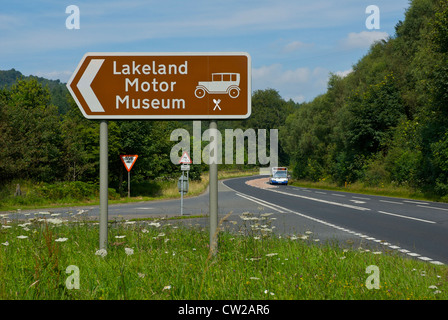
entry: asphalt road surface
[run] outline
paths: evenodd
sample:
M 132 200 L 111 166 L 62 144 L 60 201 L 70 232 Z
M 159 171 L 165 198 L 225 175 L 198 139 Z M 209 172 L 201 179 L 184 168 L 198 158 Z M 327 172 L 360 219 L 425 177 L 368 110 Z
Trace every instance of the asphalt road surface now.
M 311 241 L 322 243 L 329 241 L 336 242 L 356 248 L 361 247 L 373 250 L 389 250 L 435 264 L 448 264 L 448 204 L 387 197 L 366 195 L 287 186 L 277 186 L 273 188 L 263 188 L 247 185 L 248 181 L 261 178 L 263 176 L 256 176 L 219 181 L 218 190 L 218 220 L 232 212 L 223 225 L 240 229 L 245 222 L 242 218 L 242 213 L 248 212 L 257 216 L 261 214 L 270 213 L 272 231 L 277 234 L 287 236 L 295 235 L 300 236 L 307 235 Z M 126 219 L 150 217 L 167 217 L 180 216 L 180 199 L 172 200 L 141 202 L 113 205 L 109 205 L 108 210 L 109 219 Z M 209 214 L 209 196 L 208 191 L 198 197 L 185 197 L 183 213 L 185 217 Z M 48 211 L 52 213 L 77 212 L 84 210 L 89 217 L 99 217 L 99 206 L 86 206 L 82 207 L 32 210 L 24 211 L 14 215 L 14 218 L 30 217 L 39 212 Z M 208 218 L 194 218 L 194 222 L 208 227 Z

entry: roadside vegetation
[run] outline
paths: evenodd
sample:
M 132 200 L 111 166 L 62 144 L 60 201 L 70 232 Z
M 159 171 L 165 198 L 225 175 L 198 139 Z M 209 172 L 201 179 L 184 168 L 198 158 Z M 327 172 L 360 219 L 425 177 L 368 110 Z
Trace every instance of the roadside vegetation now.
M 93 300 L 150 299 L 161 300 L 170 299 L 205 300 L 224 299 L 287 300 L 296 299 L 319 300 L 446 300 L 448 296 L 448 268 L 443 265 L 437 265 L 402 257 L 393 252 L 375 251 L 366 245 L 356 248 L 344 248 L 334 243 L 320 243 L 313 233 L 281 235 L 272 234 L 272 215 L 246 213 L 239 216 L 230 216 L 229 221 L 220 223 L 219 248 L 216 257 L 209 254 L 209 231 L 193 219 L 183 220 L 140 220 L 136 221 L 118 220 L 109 223 L 109 244 L 107 250 L 98 250 L 98 224 L 88 220 L 82 212 L 62 213 L 36 212 L 30 220 L 19 221 L 11 214 L 2 216 L 2 226 L 0 230 L 0 273 L 3 279 L 15 279 L 0 282 L 0 299 L 41 300 Z M 377 279 L 373 279 L 369 266 L 377 267 Z
M 95 183 L 79 182 L 35 183 L 24 180 L 19 181 L 14 181 L 0 186 L 0 211 L 9 211 L 7 210 L 46 208 L 83 205 L 87 204 L 92 205 L 99 204 L 99 185 Z M 152 181 L 131 182 L 131 197 L 129 198 L 125 195 L 120 195 L 114 188 L 109 188 L 109 203 L 121 203 L 141 201 L 147 201 L 179 198 L 180 194 L 178 190 L 177 179 L 174 178 L 170 179 L 159 179 Z M 201 179 L 190 180 L 188 193 L 184 197 L 196 196 L 206 191 L 209 179 L 208 172 L 204 172 L 201 176 Z M 227 170 L 218 172 L 218 179 L 222 179 L 254 175 L 259 172 L 255 170 Z M 19 184 L 21 195 L 16 194 L 17 189 Z

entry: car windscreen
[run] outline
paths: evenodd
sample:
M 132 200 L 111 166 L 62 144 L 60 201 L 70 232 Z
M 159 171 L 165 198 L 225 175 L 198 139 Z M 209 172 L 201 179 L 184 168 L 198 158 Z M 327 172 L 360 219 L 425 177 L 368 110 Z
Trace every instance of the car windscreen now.
M 276 171 L 278 172 L 274 173 L 274 177 L 277 178 L 286 178 L 287 176 L 287 171 Z

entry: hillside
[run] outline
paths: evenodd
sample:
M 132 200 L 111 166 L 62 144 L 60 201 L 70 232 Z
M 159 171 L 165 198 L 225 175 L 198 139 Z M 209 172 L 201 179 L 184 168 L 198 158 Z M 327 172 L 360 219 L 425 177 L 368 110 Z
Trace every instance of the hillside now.
M 421 192 L 434 193 L 442 197 L 448 197 L 448 109 L 446 105 L 448 94 L 448 0 L 412 0 L 403 20 L 396 23 L 395 34 L 387 40 L 375 43 L 364 57 L 353 66 L 353 72 L 343 78 L 334 74 L 330 79 L 327 92 L 308 103 L 302 104 L 298 110 L 288 117 L 280 134 L 290 157 L 296 178 L 317 181 L 330 181 L 343 185 L 354 183 L 380 187 L 386 185 L 410 187 Z
M 27 79 L 34 78 L 41 84 L 49 89 L 51 94 L 51 98 L 50 103 L 57 106 L 60 114 L 66 114 L 69 108 L 69 104 L 67 96 L 69 93 L 67 89 L 65 84 L 60 82 L 59 80 L 50 80 L 42 77 L 32 76 L 24 76 L 21 72 L 14 69 L 9 70 L 0 70 L 0 88 L 8 88 L 8 89 L 20 79 Z

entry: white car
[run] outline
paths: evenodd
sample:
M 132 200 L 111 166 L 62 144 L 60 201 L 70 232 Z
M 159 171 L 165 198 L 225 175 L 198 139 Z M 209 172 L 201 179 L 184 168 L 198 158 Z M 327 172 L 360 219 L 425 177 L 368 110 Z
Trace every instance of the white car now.
M 238 98 L 240 91 L 239 85 L 240 81 L 240 73 L 212 73 L 212 81 L 202 81 L 198 82 L 198 85 L 195 90 L 195 96 L 200 99 L 204 97 L 206 93 L 211 94 L 228 94 L 232 98 Z

